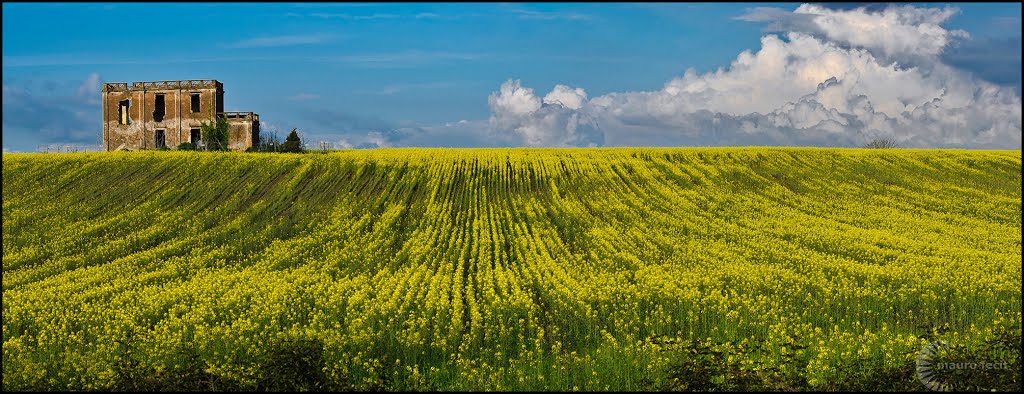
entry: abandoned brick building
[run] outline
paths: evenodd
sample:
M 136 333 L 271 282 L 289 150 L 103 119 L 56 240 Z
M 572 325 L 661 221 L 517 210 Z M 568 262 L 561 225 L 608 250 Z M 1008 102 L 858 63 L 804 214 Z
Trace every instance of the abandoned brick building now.
M 104 83 L 102 91 L 103 121 L 103 143 L 105 151 L 157 149 L 162 147 L 175 148 L 181 143 L 190 142 L 198 147 L 201 138 L 200 123 L 205 122 L 214 122 L 217 116 L 225 117 L 229 124 L 229 148 L 233 150 L 244 150 L 259 143 L 259 116 L 252 112 L 224 112 L 224 92 L 222 83 L 215 80 L 180 80 L 174 81 L 135 82 L 130 85 L 122 82 Z

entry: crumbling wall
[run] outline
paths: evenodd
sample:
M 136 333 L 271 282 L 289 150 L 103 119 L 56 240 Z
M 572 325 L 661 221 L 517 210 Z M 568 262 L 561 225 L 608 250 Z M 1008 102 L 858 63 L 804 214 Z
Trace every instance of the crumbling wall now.
M 103 134 L 105 150 L 111 151 L 121 149 L 137 150 L 157 148 L 156 130 L 164 130 L 165 145 L 171 149 L 184 142 L 192 142 L 191 129 L 200 127 L 201 122 L 214 122 L 218 105 L 217 99 L 223 95 L 217 88 L 188 88 L 190 89 L 124 90 L 103 91 Z M 130 100 L 128 124 L 122 124 L 120 106 L 122 100 Z M 156 111 L 157 95 L 163 95 L 164 107 L 162 119 L 158 120 Z M 192 111 L 192 94 L 199 94 L 199 107 L 197 112 Z
M 223 89 L 219 82 L 211 80 L 136 82 L 130 86 L 126 83 L 105 83 L 102 94 L 103 118 L 103 140 L 105 151 L 124 150 L 158 149 L 158 131 L 163 131 L 163 144 L 172 149 L 185 142 L 198 143 L 192 129 L 199 129 L 204 122 L 214 123 L 218 114 L 223 113 Z M 258 143 L 259 122 L 256 114 L 234 112 L 229 116 L 229 148 L 236 150 L 244 150 Z M 122 121 L 121 102 L 129 99 L 130 104 L 126 113 L 126 123 Z M 158 111 L 158 98 L 162 94 L 163 111 Z M 198 105 L 194 104 L 193 94 L 198 98 Z
M 144 139 L 145 135 L 141 112 L 140 92 L 125 91 L 103 92 L 104 120 L 104 147 L 109 151 L 124 149 L 142 149 L 145 143 Z M 125 100 L 130 100 L 126 116 L 127 124 L 122 124 L 121 118 L 122 114 L 121 103 Z
M 178 109 L 181 114 L 179 118 L 180 128 L 184 138 L 181 142 L 191 142 L 195 144 L 199 141 L 191 141 L 190 132 L 191 128 L 199 128 L 203 122 L 214 123 L 216 118 L 217 106 L 219 105 L 216 100 L 220 97 L 216 89 L 199 89 L 195 90 L 181 90 L 182 100 Z M 191 95 L 195 93 L 199 93 L 200 101 L 200 107 L 198 112 L 192 112 L 192 102 Z
M 243 151 L 258 144 L 259 122 L 256 115 L 251 114 L 247 116 L 239 118 L 228 118 L 229 126 L 229 149 Z

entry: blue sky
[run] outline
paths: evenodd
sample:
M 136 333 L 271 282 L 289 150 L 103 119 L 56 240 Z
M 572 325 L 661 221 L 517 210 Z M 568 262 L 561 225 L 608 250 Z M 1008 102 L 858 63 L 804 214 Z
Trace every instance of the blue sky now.
M 225 86 L 225 110 L 256 111 L 267 126 L 285 132 L 295 126 L 311 141 L 326 140 L 341 146 L 549 146 L 624 145 L 852 145 L 855 139 L 815 137 L 788 139 L 767 136 L 797 131 L 765 128 L 754 119 L 760 137 L 716 139 L 690 128 L 703 111 L 685 106 L 694 116 L 683 121 L 652 113 L 607 119 L 638 100 L 628 94 L 658 93 L 689 69 L 709 79 L 720 66 L 727 70 L 745 49 L 758 54 L 764 36 L 800 30 L 791 14 L 801 3 L 559 4 L 535 3 L 515 4 L 351 3 L 95 4 L 4 3 L 3 8 L 3 149 L 29 152 L 42 143 L 96 144 L 100 135 L 97 83 L 185 79 L 219 79 Z M 942 19 L 942 29 L 969 33 L 922 62 L 948 65 L 972 83 L 1003 87 L 1020 102 L 1021 4 L 920 4 L 913 11 L 956 8 L 955 15 Z M 978 146 L 1020 145 L 1020 111 L 1014 115 L 978 126 L 977 136 L 994 127 L 1003 142 L 979 141 Z M 585 89 L 584 105 L 550 109 L 541 97 L 558 85 Z M 973 146 L 962 137 L 925 137 L 890 131 L 913 146 Z M 744 128 L 743 115 L 768 112 L 725 107 L 699 109 L 728 116 Z M 805 33 L 843 45 L 844 31 L 813 28 Z M 858 136 L 891 132 L 884 126 L 859 126 Z M 919 59 L 872 51 L 879 62 Z M 845 45 L 888 51 L 890 47 L 852 40 Z M 591 131 L 568 130 L 566 124 L 582 124 L 593 118 Z M 529 109 L 502 104 L 521 96 Z M 886 6 L 872 5 L 859 10 L 869 16 Z M 923 134 L 934 125 L 923 120 L 915 124 Z M 604 101 L 622 103 L 623 107 L 597 106 Z M 858 9 L 856 4 L 826 7 L 833 9 Z

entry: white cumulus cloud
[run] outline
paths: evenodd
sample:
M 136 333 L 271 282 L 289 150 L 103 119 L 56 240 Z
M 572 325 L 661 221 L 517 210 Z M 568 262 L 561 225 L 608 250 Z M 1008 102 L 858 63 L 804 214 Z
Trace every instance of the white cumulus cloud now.
M 587 99 L 587 95 L 583 88 L 577 88 L 573 89 L 565 85 L 560 84 L 555 86 L 555 88 L 543 98 L 543 103 L 548 104 L 558 104 L 570 109 L 579 109 Z
M 922 8 L 906 5 L 891 5 L 878 12 L 865 9 L 833 10 L 807 3 L 791 11 L 763 7 L 750 10 L 738 19 L 770 23 L 783 34 L 765 34 L 757 51 L 744 50 L 726 67 L 702 74 L 690 69 L 653 91 L 617 92 L 588 99 L 584 89 L 558 85 L 542 99 L 517 80 L 509 80 L 489 97 L 492 130 L 529 146 L 644 145 L 783 145 L 860 146 L 872 138 L 892 137 L 905 146 L 934 147 L 991 147 L 1019 149 L 1021 142 L 1021 98 L 1012 89 L 995 85 L 942 62 L 941 54 L 955 39 L 967 37 L 967 32 L 946 29 L 941 26 L 960 11 L 954 8 Z
M 491 94 L 488 100 L 492 115 L 489 121 L 492 129 L 510 131 L 520 138 L 523 144 L 530 146 L 603 146 L 603 136 L 600 132 L 594 119 L 580 109 L 586 94 L 582 89 L 573 90 L 563 85 L 559 85 L 542 100 L 529 88 L 523 88 L 518 80 L 510 80 L 503 83 L 499 91 Z
M 948 7 L 942 9 L 932 8 L 919 8 L 909 5 L 891 5 L 879 13 L 869 13 L 864 7 L 847 11 L 831 10 L 820 5 L 802 4 L 793 13 L 813 16 L 812 21 L 829 40 L 869 49 L 877 56 L 889 60 L 897 60 L 911 56 L 935 57 L 939 55 L 954 39 L 969 37 L 968 33 L 962 30 L 947 30 L 941 26 L 960 11 L 956 8 Z

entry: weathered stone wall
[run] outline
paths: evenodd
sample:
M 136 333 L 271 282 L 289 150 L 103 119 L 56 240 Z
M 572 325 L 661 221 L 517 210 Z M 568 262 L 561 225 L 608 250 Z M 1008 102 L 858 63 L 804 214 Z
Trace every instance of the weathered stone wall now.
M 243 150 L 251 146 L 251 142 L 247 140 L 246 136 L 250 134 L 251 127 L 251 123 L 246 121 L 231 121 L 229 124 L 229 148 L 233 150 Z
M 138 109 L 138 105 L 129 107 L 128 115 L 130 124 L 122 125 L 119 118 L 120 114 L 119 105 L 122 100 L 131 100 L 138 104 L 137 95 L 130 91 L 116 91 L 108 92 L 104 91 L 102 95 L 103 115 L 103 141 L 105 150 L 110 151 L 122 149 L 140 149 L 143 143 L 142 138 L 142 125 L 139 121 L 140 117 L 139 111 L 132 112 Z
M 229 148 L 233 150 L 245 150 L 258 144 L 259 122 L 258 115 L 251 113 L 226 113 L 226 117 L 229 123 Z
M 103 120 L 103 141 L 105 150 L 110 151 L 122 149 L 136 150 L 157 148 L 157 130 L 163 130 L 165 145 L 172 149 L 184 142 L 192 142 L 191 129 L 200 127 L 203 122 L 215 122 L 216 115 L 223 112 L 223 87 L 217 81 L 164 81 L 127 84 L 123 83 L 106 83 L 102 92 Z M 259 123 L 257 114 L 246 113 L 250 115 L 229 118 L 229 147 L 236 150 L 244 150 L 258 142 Z M 130 124 L 121 124 L 119 105 L 122 100 L 131 100 L 128 112 Z M 157 120 L 156 107 L 157 97 L 161 93 L 164 97 L 163 119 Z M 199 94 L 200 110 L 193 113 L 191 94 Z
M 132 91 L 123 92 L 117 91 L 103 92 L 103 114 L 104 146 L 107 151 L 121 149 L 138 150 L 156 148 L 156 132 L 159 128 L 164 131 L 166 145 L 172 148 L 183 142 L 190 142 L 191 137 L 190 132 L 191 128 L 198 128 L 202 122 L 213 122 L 218 108 L 217 97 L 223 95 L 215 88 L 203 88 L 201 89 L 187 89 Z M 129 110 L 130 124 L 124 125 L 120 123 L 119 112 L 120 100 L 131 99 Z M 164 115 L 162 121 L 155 120 L 156 98 L 158 94 L 164 94 Z M 200 107 L 198 112 L 191 112 L 191 93 L 198 93 L 200 97 Z

